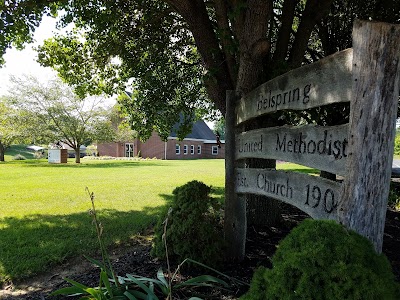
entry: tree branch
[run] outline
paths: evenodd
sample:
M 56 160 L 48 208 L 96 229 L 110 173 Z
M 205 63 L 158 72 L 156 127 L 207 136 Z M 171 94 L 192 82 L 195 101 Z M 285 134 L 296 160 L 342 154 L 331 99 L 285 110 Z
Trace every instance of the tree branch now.
M 282 24 L 278 36 L 273 60 L 277 63 L 285 60 L 287 55 L 290 38 L 290 35 L 292 31 L 292 27 L 295 10 L 296 5 L 297 1 L 295 0 L 286 0 L 283 5 L 281 19 Z
M 273 7 L 272 0 L 267 1 L 263 0 L 254 0 L 248 2 L 245 12 L 243 25 L 238 36 L 240 52 L 238 79 L 236 89 L 237 94 L 240 95 L 245 94 L 259 84 L 263 68 L 262 65 L 263 58 L 269 53 L 270 48 L 270 44 L 267 39 L 269 19 L 272 15 Z
M 177 13 L 181 15 L 188 24 L 196 43 L 197 48 L 203 60 L 204 66 L 207 71 L 204 81 L 209 97 L 215 103 L 217 108 L 225 115 L 225 106 L 226 90 L 232 90 L 234 87 L 227 65 L 225 58 L 222 52 L 207 12 L 205 3 L 201 0 L 165 0 L 171 7 L 175 9 Z
M 307 48 L 308 43 L 311 33 L 317 24 L 318 24 L 328 11 L 333 1 L 334 0 L 308 0 L 297 31 L 295 36 L 295 40 L 293 44 L 292 50 L 289 61 L 292 67 L 295 68 L 300 66 L 303 60 L 304 54 Z
M 232 55 L 234 46 L 233 39 L 233 34 L 229 25 L 228 12 L 228 6 L 226 0 L 216 0 L 214 4 L 218 29 L 219 31 L 221 43 L 227 63 L 228 69 L 232 82 L 235 83 L 236 81 L 237 73 L 235 69 L 236 64 L 236 60 L 233 54 Z

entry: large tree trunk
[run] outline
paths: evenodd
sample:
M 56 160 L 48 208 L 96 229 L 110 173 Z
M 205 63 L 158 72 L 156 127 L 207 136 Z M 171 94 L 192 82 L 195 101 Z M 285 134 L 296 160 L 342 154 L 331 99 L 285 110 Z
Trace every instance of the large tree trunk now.
M 75 153 L 75 163 L 80 163 L 80 146 L 78 146 L 78 147 L 74 149 Z
M 236 90 L 237 95 L 241 96 L 249 92 L 261 83 L 263 70 L 263 61 L 270 49 L 270 43 L 266 38 L 268 35 L 268 21 L 272 13 L 272 1 L 259 0 L 248 2 L 247 7 L 245 11 L 235 24 L 235 28 L 240 42 L 240 52 L 238 76 Z M 246 195 L 247 209 L 247 216 L 248 224 L 263 224 L 267 225 L 276 223 L 279 216 L 277 201 L 265 197 L 253 195 Z M 246 161 L 246 166 L 254 168 L 261 167 L 275 167 L 275 160 L 250 159 Z M 247 124 L 246 130 L 251 129 L 254 124 Z M 257 119 L 253 123 L 258 124 Z
M 4 163 L 5 159 L 5 149 L 4 145 L 0 142 L 0 161 L 3 161 Z
M 271 226 L 276 225 L 280 218 L 281 214 L 279 200 L 263 196 L 257 195 L 248 195 L 246 199 L 247 203 L 247 223 L 249 226 L 254 225 L 262 225 Z M 276 160 L 270 160 L 250 159 L 246 161 L 251 168 L 276 169 Z
M 280 209 L 279 200 L 268 197 L 250 194 L 246 195 L 247 209 L 247 225 L 265 225 L 269 226 L 276 225 L 280 218 Z M 277 126 L 278 124 L 277 120 L 272 115 L 268 119 L 264 118 L 259 118 L 252 121 L 245 127 L 246 131 L 260 128 Z M 259 159 L 254 158 L 246 160 L 246 167 L 253 168 L 272 169 L 276 169 L 276 160 L 268 159 Z
M 188 24 L 194 38 L 198 50 L 202 58 L 205 69 L 207 72 L 203 78 L 208 95 L 216 105 L 223 115 L 225 115 L 226 103 L 225 105 L 226 95 L 226 91 L 234 89 L 233 79 L 231 78 L 226 59 L 220 48 L 219 43 L 213 29 L 213 24 L 208 15 L 206 5 L 203 0 L 165 0 L 173 9 L 183 17 Z

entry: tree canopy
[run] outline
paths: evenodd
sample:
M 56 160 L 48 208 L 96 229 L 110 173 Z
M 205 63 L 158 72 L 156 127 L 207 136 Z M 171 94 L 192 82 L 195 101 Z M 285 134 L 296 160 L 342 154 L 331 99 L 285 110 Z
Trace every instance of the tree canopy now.
M 26 140 L 25 121 L 25 115 L 24 113 L 13 108 L 4 97 L 0 101 L 0 161 L 4 161 L 4 155 L 5 149 L 9 146 L 14 142 L 20 142 Z
M 34 29 L 39 23 L 43 14 L 54 14 L 58 10 L 63 9 L 62 24 L 74 23 L 77 29 L 65 36 L 60 36 L 48 41 L 39 50 L 42 64 L 54 67 L 63 79 L 74 85 L 79 94 L 104 92 L 111 93 L 124 90 L 130 83 L 135 94 L 130 105 L 137 112 L 136 127 L 152 130 L 154 126 L 162 132 L 175 121 L 180 110 L 191 116 L 196 108 L 209 108 L 205 101 L 209 99 L 221 113 L 225 114 L 225 94 L 227 90 L 235 90 L 238 96 L 249 91 L 261 83 L 291 69 L 344 48 L 351 46 L 351 25 L 355 18 L 367 18 L 395 23 L 400 21 L 400 5 L 398 1 L 380 0 L 251 0 L 221 0 L 212 2 L 200 0 L 129 0 L 105 1 L 100 0 L 56 1 L 11 0 L 3 2 L 0 25 L 0 53 L 4 54 L 5 49 L 11 46 L 21 47 L 25 43 L 31 41 Z M 164 124 L 158 120 L 170 120 Z M 156 118 L 159 113 L 164 118 Z
M 13 93 L 7 96 L 8 102 L 12 104 L 16 112 L 25 112 L 29 117 L 25 125 L 29 133 L 38 136 L 46 143 L 55 143 L 62 142 L 72 148 L 75 152 L 75 162 L 80 163 L 80 146 L 86 144 L 90 141 L 95 140 L 110 140 L 114 138 L 114 132 L 109 116 L 106 112 L 105 108 L 98 104 L 104 100 L 98 97 L 87 98 L 83 99 L 76 96 L 71 88 L 64 84 L 58 78 L 45 84 L 41 84 L 34 76 L 26 76 L 25 78 L 13 78 Z

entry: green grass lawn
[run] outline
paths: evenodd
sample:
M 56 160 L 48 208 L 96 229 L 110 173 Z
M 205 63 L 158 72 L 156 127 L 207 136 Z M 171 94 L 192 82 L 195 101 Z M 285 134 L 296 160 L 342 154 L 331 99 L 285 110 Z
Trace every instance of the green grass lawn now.
M 152 225 L 156 221 L 162 207 L 170 197 L 174 188 L 194 179 L 202 181 L 216 188 L 218 194 L 222 197 L 224 186 L 224 160 L 165 161 L 157 160 L 142 161 L 102 160 L 82 160 L 82 164 L 75 164 L 72 159 L 63 165 L 49 164 L 44 160 L 35 160 L 13 161 L 6 156 L 6 163 L 0 163 L 0 192 L 2 204 L 0 211 L 0 280 L 11 279 L 19 279 L 31 276 L 47 269 L 52 265 L 83 254 L 94 255 L 98 250 L 95 230 L 88 211 L 91 207 L 90 199 L 84 188 L 88 187 L 95 195 L 95 202 L 99 217 L 104 227 L 104 238 L 107 245 L 123 243 L 128 245 L 130 238 Z
M 133 237 L 155 223 L 165 204 L 171 197 L 174 188 L 194 179 L 199 180 L 215 188 L 215 196 L 223 198 L 224 188 L 224 160 L 202 160 L 180 161 L 147 160 L 137 161 L 115 160 L 98 160 L 82 159 L 82 164 L 75 164 L 73 159 L 69 159 L 67 164 L 50 164 L 44 159 L 39 160 L 31 159 L 19 161 L 12 160 L 13 155 L 20 154 L 29 157 L 23 147 L 13 147 L 11 152 L 6 153 L 6 162 L 0 164 L 0 198 L 2 202 L 0 213 L 0 282 L 7 279 L 16 280 L 32 276 L 48 269 L 52 266 L 72 257 L 80 257 L 84 254 L 94 256 L 99 252 L 95 230 L 88 211 L 91 207 L 90 198 L 85 190 L 86 186 L 94 193 L 96 206 L 100 220 L 104 228 L 104 238 L 106 246 L 122 244 L 128 245 Z M 286 163 L 278 164 L 278 168 L 304 172 L 316 172 L 310 168 Z

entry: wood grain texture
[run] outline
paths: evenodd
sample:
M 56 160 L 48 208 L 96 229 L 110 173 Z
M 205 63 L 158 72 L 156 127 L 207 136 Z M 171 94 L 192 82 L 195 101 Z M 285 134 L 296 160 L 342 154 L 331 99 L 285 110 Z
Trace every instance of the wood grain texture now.
M 351 75 L 352 49 L 348 49 L 322 59 L 315 63 L 296 69 L 277 77 L 270 81 L 266 82 L 250 92 L 240 99 L 237 109 L 237 124 L 265 114 L 285 109 L 300 110 L 341 102 L 349 102 L 351 98 Z
M 227 102 L 226 113 L 226 122 L 225 145 L 226 149 L 225 154 L 225 199 L 224 222 L 224 231 L 227 248 L 226 255 L 231 259 L 240 261 L 244 259 L 247 224 L 246 219 L 246 202 L 243 196 L 235 193 L 235 168 L 237 164 L 235 161 L 235 118 L 234 110 L 236 97 L 234 91 L 227 91 L 226 104 Z
M 347 154 L 348 134 L 348 124 L 344 125 L 327 127 L 312 125 L 308 125 L 297 127 L 285 126 L 259 129 L 241 133 L 237 135 L 235 148 L 236 154 L 236 159 L 253 158 L 276 159 L 295 163 L 341 175 L 345 175 L 345 166 Z
M 277 199 L 297 207 L 315 219 L 328 219 L 337 220 L 337 206 L 339 201 L 340 189 L 340 183 L 322 178 L 300 173 L 261 169 L 238 168 L 236 171 L 236 192 L 238 193 L 262 195 Z
M 340 221 L 349 228 L 354 230 L 372 241 L 378 254 L 382 249 L 383 235 L 387 205 L 394 145 L 395 125 L 399 90 L 400 46 L 400 25 L 361 21 L 355 21 L 353 29 L 353 45 L 354 49 L 353 66 L 353 99 L 351 103 L 349 130 L 349 151 L 346 180 L 343 186 L 343 193 L 340 205 Z

